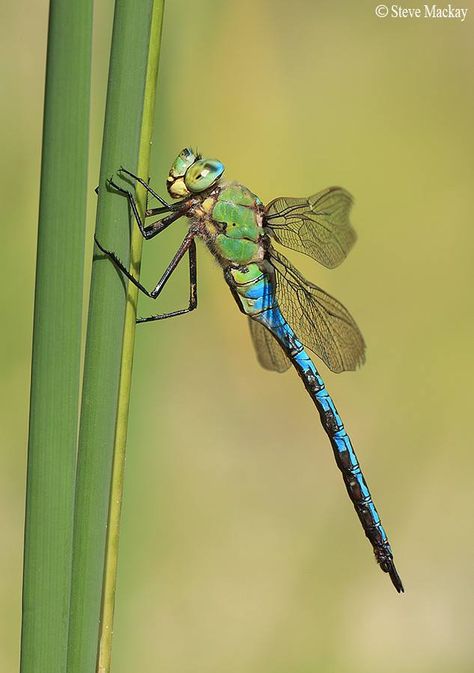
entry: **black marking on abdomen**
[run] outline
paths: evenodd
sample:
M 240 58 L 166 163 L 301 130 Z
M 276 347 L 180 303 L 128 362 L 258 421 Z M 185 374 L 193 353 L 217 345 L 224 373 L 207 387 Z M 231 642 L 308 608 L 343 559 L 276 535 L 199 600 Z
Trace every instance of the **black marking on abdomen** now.
M 326 410 L 321 413 L 321 420 L 324 428 L 329 435 L 332 435 L 340 429 L 337 422 L 333 412 L 330 410 Z
M 325 387 L 324 384 L 320 383 L 317 378 L 312 371 L 308 368 L 305 372 L 305 377 L 304 381 L 308 388 L 310 392 L 316 393 L 321 391 Z
M 294 335 L 290 334 L 286 334 L 286 347 L 288 351 L 289 358 L 294 358 L 303 351 L 303 345 L 300 343 L 296 343 L 296 339 Z

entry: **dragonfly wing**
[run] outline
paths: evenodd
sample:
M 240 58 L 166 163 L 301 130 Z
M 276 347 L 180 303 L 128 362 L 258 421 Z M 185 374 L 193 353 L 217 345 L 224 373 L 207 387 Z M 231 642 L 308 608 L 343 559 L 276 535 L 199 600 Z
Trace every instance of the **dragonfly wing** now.
M 352 203 L 352 197 L 347 191 L 339 187 L 331 187 L 307 198 L 278 197 L 266 206 L 265 223 L 268 233 L 279 243 L 286 247 L 308 255 L 328 268 L 336 267 L 344 260 L 356 240 L 356 234 L 350 223 L 349 214 Z
M 354 320 L 345 307 L 336 299 L 305 279 L 282 254 L 270 248 L 270 260 L 275 271 L 276 297 L 283 315 L 295 332 L 297 337 L 310 349 L 318 355 L 333 372 L 353 370 L 365 361 L 365 345 L 363 337 Z
M 281 373 L 285 372 L 291 365 L 291 363 L 284 351 L 268 329 L 253 319 L 249 318 L 249 326 L 252 339 L 256 352 L 259 363 L 263 368 Z

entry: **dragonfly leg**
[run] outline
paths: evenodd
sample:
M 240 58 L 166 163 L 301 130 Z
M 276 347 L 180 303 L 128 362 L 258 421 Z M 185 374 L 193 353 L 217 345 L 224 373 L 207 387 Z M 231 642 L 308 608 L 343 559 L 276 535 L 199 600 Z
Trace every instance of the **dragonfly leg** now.
M 124 265 L 118 257 L 115 252 L 109 250 L 103 247 L 95 235 L 94 234 L 94 239 L 97 246 L 102 253 L 113 262 L 114 266 L 116 266 L 123 275 L 130 281 L 144 294 L 150 298 L 151 294 L 136 278 L 134 278 Z
M 145 226 L 139 213 L 137 204 L 133 195 L 131 192 L 122 188 L 109 178 L 108 185 L 121 194 L 127 197 L 129 204 L 142 236 L 147 240 L 149 240 L 166 229 L 172 223 L 184 215 L 188 207 L 183 207 L 182 201 L 172 206 L 152 209 L 145 211 L 145 218 L 150 216 L 163 214 L 168 212 L 169 214 L 147 226 Z M 175 208 L 175 206 L 181 207 L 177 210 Z
M 166 313 L 153 315 L 146 317 L 141 317 L 136 320 L 137 323 L 143 323 L 161 320 L 186 314 L 196 309 L 198 301 L 197 296 L 197 262 L 196 245 L 194 239 L 192 239 L 188 250 L 189 260 L 189 303 L 187 308 L 181 309 Z M 155 292 L 159 286 L 157 297 L 166 281 L 162 282 L 166 272 L 155 290 Z
M 95 242 L 100 251 L 114 263 L 114 264 L 128 280 L 134 284 L 141 292 L 152 299 L 156 299 L 159 295 L 182 258 L 194 243 L 194 239 L 195 233 L 189 232 L 185 237 L 179 248 L 160 279 L 152 291 L 147 290 L 129 271 L 114 252 L 103 247 L 95 236 Z M 190 262 L 190 276 L 191 274 L 191 260 Z M 194 259 L 194 269 L 196 265 Z
M 120 173 L 124 173 L 135 180 L 135 181 L 139 183 L 146 189 L 147 193 L 151 194 L 155 198 L 161 203 L 163 207 L 170 209 L 172 208 L 161 196 L 154 191 L 146 181 L 139 177 L 134 174 L 123 167 L 121 167 L 119 171 Z
M 137 204 L 133 195 L 131 192 L 122 188 L 111 179 L 108 179 L 108 186 L 126 197 L 142 236 L 147 240 L 151 238 L 171 224 L 178 217 L 173 217 L 170 221 L 163 217 L 163 225 L 160 226 L 161 221 L 153 223 L 146 228 L 139 213 Z M 167 206 L 156 210 L 153 214 L 162 214 L 170 210 Z M 148 215 L 145 212 L 145 217 Z M 174 212 L 173 215 L 177 215 Z
M 146 218 L 148 211 L 149 213 L 148 206 L 149 192 L 151 192 L 162 204 L 166 209 L 171 209 L 171 206 L 168 204 L 157 194 L 150 188 L 148 183 L 130 173 L 125 169 L 121 168 L 120 170 L 128 174 L 133 177 L 146 187 L 147 191 L 146 195 L 145 214 Z M 114 188 L 119 190 L 121 192 L 126 192 L 123 190 L 114 184 Z M 97 196 L 99 193 L 99 185 L 94 190 Z

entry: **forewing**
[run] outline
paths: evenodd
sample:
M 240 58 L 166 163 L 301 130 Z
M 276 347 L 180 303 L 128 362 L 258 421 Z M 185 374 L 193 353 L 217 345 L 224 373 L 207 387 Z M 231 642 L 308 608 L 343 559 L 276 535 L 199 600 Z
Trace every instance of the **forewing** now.
M 269 234 L 276 241 L 286 247 L 308 255 L 328 268 L 336 267 L 344 260 L 356 240 L 356 234 L 350 223 L 349 214 L 352 203 L 352 197 L 347 191 L 339 187 L 331 187 L 307 198 L 280 197 L 272 201 L 266 206 L 265 225 Z
M 268 329 L 253 319 L 249 318 L 249 325 L 253 343 L 255 348 L 258 360 L 261 366 L 268 370 L 276 371 L 281 373 L 286 371 L 290 367 L 291 363 L 284 351 Z
M 273 249 L 270 249 L 270 259 L 275 271 L 276 297 L 282 313 L 301 341 L 319 356 L 332 371 L 337 372 L 353 370 L 365 361 L 365 344 L 361 333 L 351 315 L 341 303 L 318 287 L 305 279 L 291 264 L 285 257 Z

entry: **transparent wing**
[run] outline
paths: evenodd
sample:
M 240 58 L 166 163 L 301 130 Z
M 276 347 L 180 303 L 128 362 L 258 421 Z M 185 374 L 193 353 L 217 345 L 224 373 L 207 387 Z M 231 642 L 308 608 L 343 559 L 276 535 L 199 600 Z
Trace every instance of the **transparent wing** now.
M 351 315 L 341 303 L 318 287 L 305 279 L 283 255 L 271 248 L 269 252 L 271 264 L 275 270 L 276 296 L 282 313 L 301 341 L 321 358 L 332 371 L 337 372 L 353 370 L 365 361 L 365 344 L 361 333 Z
M 351 194 L 339 187 L 331 187 L 307 198 L 280 197 L 272 201 L 266 206 L 265 223 L 268 233 L 279 243 L 289 248 L 308 255 L 328 268 L 336 267 L 344 260 L 356 240 L 356 234 L 349 221 L 349 214 L 352 203 Z
M 249 317 L 249 326 L 252 339 L 260 365 L 264 368 L 268 370 L 276 371 L 281 373 L 286 371 L 292 365 L 284 351 L 268 329 L 261 324 Z

